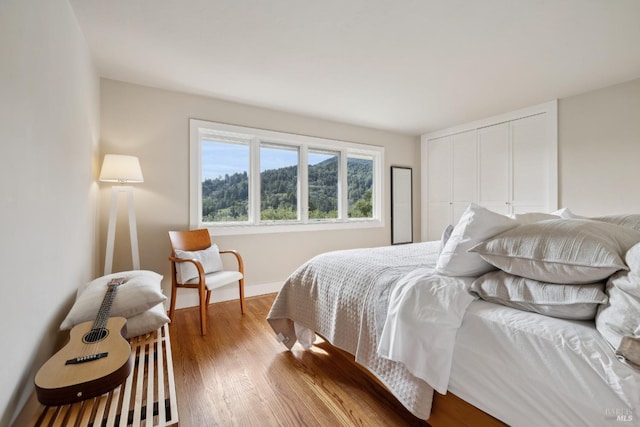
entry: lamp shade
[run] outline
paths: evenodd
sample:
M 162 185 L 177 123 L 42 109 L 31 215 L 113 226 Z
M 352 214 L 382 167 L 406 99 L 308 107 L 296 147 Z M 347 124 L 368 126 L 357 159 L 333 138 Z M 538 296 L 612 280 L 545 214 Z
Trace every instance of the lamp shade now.
M 138 157 L 126 155 L 106 154 L 104 158 L 99 179 L 100 181 L 107 182 L 132 183 L 139 183 L 144 181 Z

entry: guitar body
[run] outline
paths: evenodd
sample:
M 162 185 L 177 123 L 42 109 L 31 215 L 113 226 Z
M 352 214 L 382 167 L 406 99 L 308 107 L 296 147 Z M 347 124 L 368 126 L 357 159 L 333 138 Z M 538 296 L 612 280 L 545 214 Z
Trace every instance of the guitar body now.
M 92 328 L 93 322 L 89 321 L 76 325 L 70 332 L 70 341 L 41 367 L 35 378 L 36 393 L 39 401 L 48 406 L 68 404 L 103 394 L 123 383 L 130 373 L 132 368 L 131 357 L 131 348 L 127 340 L 122 336 L 126 323 L 126 319 L 122 317 L 107 318 L 105 327 L 98 330 Z

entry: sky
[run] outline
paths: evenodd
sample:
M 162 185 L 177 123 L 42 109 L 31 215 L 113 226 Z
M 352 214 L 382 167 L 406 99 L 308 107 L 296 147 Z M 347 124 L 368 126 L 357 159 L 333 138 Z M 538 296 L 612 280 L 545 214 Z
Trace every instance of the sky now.
M 221 143 L 202 141 L 202 180 L 213 179 L 229 174 L 248 172 L 249 168 L 249 146 L 240 144 Z M 284 149 L 262 147 L 261 152 L 260 166 L 261 171 L 296 165 L 297 165 L 297 151 Z M 309 164 L 312 165 L 326 160 L 329 156 L 325 154 L 309 153 Z

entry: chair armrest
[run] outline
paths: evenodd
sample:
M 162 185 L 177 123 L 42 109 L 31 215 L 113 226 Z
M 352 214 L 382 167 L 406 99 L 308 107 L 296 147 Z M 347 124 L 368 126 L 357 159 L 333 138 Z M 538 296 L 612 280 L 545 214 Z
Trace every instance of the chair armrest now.
M 244 275 L 244 264 L 243 259 L 239 252 L 235 250 L 220 250 L 219 253 L 222 254 L 230 254 L 234 255 L 237 261 L 238 265 L 238 271 Z

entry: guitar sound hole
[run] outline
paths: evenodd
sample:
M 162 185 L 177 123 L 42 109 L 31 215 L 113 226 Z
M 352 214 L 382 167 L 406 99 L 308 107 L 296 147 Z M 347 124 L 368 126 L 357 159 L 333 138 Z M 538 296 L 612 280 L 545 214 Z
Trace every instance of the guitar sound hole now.
M 88 343 L 94 343 L 102 340 L 107 337 L 109 333 L 107 329 L 103 328 L 99 329 L 96 329 L 92 330 L 86 334 L 85 334 L 83 338 L 83 342 Z

